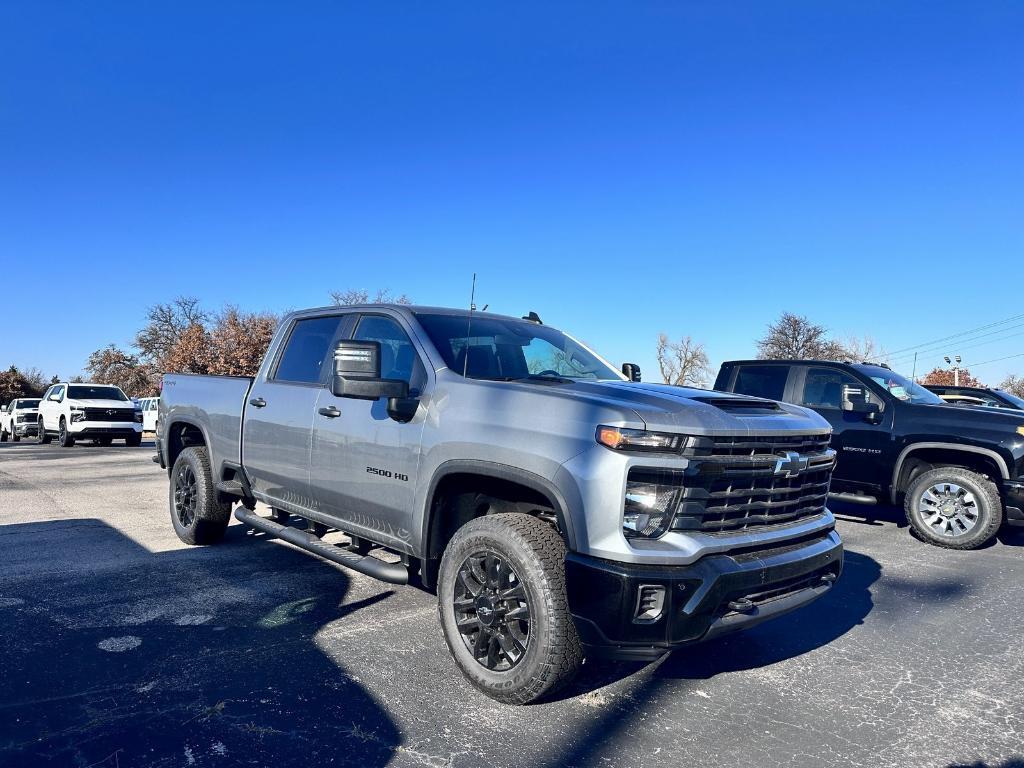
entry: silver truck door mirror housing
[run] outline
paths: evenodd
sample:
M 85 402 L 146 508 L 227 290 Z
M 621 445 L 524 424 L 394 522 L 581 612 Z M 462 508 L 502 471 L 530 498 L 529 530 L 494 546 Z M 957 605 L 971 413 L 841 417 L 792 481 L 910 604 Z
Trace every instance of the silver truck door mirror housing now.
M 364 399 L 393 398 L 406 398 L 408 393 L 408 385 L 406 381 L 381 378 L 381 361 L 380 343 L 375 341 L 339 341 L 335 347 L 333 359 L 334 366 L 331 379 L 331 391 L 335 396 Z

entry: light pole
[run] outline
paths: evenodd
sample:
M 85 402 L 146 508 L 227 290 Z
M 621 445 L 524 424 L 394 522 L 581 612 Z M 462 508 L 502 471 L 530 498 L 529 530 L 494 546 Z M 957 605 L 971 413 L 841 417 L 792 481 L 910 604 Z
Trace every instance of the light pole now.
M 955 355 L 952 361 L 949 356 L 945 356 L 944 359 L 946 363 L 953 366 L 954 376 L 954 386 L 959 386 L 959 376 L 961 359 L 961 355 Z

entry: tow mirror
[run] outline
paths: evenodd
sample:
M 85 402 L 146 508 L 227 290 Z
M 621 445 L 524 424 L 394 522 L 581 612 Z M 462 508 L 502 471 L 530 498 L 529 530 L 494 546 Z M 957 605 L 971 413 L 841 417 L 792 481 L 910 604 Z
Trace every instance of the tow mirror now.
M 641 369 L 636 363 L 623 363 L 621 370 L 628 380 L 632 382 L 641 382 Z
M 869 400 L 863 390 L 851 388 L 845 388 L 842 404 L 843 411 L 860 414 L 865 422 L 872 424 L 880 424 L 882 412 L 878 404 Z
M 331 390 L 335 396 L 362 399 L 377 399 L 382 397 L 402 399 L 408 397 L 408 384 L 404 380 L 381 379 L 381 362 L 380 343 L 373 341 L 339 341 L 335 348 Z

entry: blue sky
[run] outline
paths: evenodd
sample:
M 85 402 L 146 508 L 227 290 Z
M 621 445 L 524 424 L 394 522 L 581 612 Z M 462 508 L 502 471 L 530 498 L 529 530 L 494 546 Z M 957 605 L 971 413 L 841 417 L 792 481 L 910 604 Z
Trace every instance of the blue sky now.
M 612 361 L 637 360 L 652 378 L 656 334 L 690 335 L 707 345 L 713 363 L 754 354 L 754 339 L 784 309 L 807 315 L 841 335 L 868 333 L 892 351 L 1024 313 L 1024 46 L 1024 5 L 1009 2 L 388 4 L 324 3 L 36 3 L 27 1 L 0 6 L 0 256 L 6 289 L 0 361 L 70 376 L 98 346 L 128 343 L 150 304 L 188 293 L 209 304 L 277 311 L 327 303 L 329 289 L 387 287 L 424 303 L 465 306 L 472 272 L 478 272 L 478 304 L 515 315 L 531 310 L 590 343 Z M 995 335 L 936 351 L 919 361 L 920 370 L 959 350 L 967 363 L 1024 353 L 1024 317 Z M 1024 356 L 976 368 L 990 384 L 1024 367 Z

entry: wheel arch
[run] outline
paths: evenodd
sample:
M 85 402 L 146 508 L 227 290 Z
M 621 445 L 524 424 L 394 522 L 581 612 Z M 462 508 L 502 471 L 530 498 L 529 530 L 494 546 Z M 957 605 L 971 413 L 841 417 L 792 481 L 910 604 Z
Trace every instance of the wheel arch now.
M 895 464 L 890 485 L 890 498 L 893 505 L 897 504 L 899 495 L 904 489 L 906 482 L 909 478 L 905 470 L 909 469 L 908 459 L 921 459 L 930 463 L 936 460 L 942 461 L 949 457 L 955 461 L 957 456 L 970 457 L 964 465 L 970 468 L 987 467 L 993 470 L 997 480 L 1007 480 L 1010 476 L 1008 466 L 1005 460 L 999 453 L 992 449 L 958 443 L 940 442 L 918 442 L 906 446 L 900 453 Z
M 574 549 L 575 537 L 571 519 L 564 496 L 554 483 L 546 478 L 518 467 L 482 460 L 451 460 L 439 466 L 431 478 L 422 509 L 420 539 L 422 559 L 426 562 L 437 556 L 438 540 L 445 533 L 438 530 L 439 519 L 444 513 L 439 504 L 443 497 L 448 484 L 466 482 L 469 488 L 475 482 L 481 484 L 494 484 L 500 489 L 520 488 L 533 494 L 544 501 L 554 514 L 559 532 L 569 549 Z
M 172 470 L 176 459 L 184 448 L 200 444 L 210 450 L 211 444 L 208 435 L 204 426 L 193 420 L 182 417 L 175 417 L 168 425 L 165 432 L 166 460 L 166 467 L 169 474 Z

